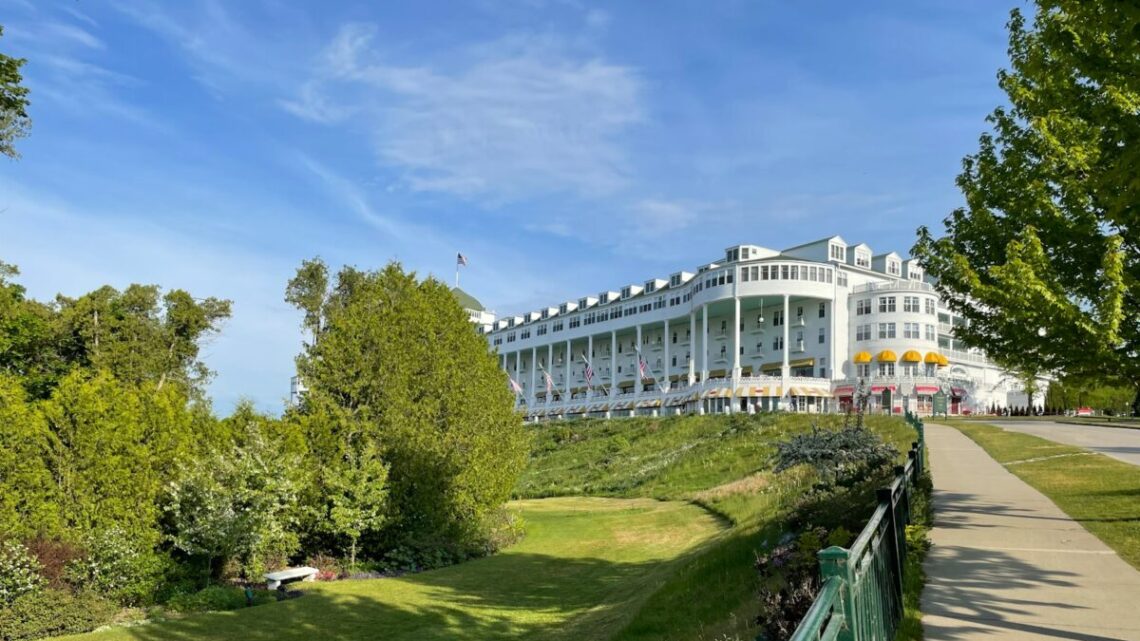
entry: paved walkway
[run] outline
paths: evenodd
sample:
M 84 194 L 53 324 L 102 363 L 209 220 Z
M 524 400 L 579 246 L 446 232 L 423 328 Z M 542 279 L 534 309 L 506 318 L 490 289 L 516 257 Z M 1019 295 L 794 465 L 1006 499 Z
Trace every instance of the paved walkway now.
M 1060 443 L 1084 448 L 1105 454 L 1131 464 L 1140 466 L 1140 429 L 1135 429 L 1059 423 L 1050 421 L 1022 420 L 986 420 L 987 423 L 1009 430 L 1033 435 Z
M 928 578 L 921 602 L 926 641 L 997 641 L 1038 639 L 1088 641 L 1140 641 L 1140 574 L 1048 500 L 997 463 L 980 447 L 953 428 L 927 423 L 926 432 L 934 481 L 935 526 L 931 536 L 933 544 L 925 565 Z

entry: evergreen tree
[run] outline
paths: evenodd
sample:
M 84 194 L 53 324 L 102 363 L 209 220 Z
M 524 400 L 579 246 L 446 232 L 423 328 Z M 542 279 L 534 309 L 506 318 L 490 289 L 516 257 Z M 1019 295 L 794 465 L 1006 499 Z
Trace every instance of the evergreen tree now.
M 322 469 L 344 470 L 354 443 L 373 443 L 388 469 L 385 521 L 376 543 L 385 548 L 403 546 L 423 552 L 444 553 L 457 557 L 478 552 L 486 540 L 486 527 L 509 494 L 526 460 L 528 441 L 503 374 L 483 338 L 476 333 L 448 288 L 434 279 L 419 280 L 395 263 L 372 273 L 348 267 L 341 270 L 330 289 L 324 289 L 324 265 L 316 260 L 305 263 L 287 289 L 287 297 L 305 312 L 305 326 L 315 336 L 298 360 L 298 370 L 309 391 L 295 414 Z

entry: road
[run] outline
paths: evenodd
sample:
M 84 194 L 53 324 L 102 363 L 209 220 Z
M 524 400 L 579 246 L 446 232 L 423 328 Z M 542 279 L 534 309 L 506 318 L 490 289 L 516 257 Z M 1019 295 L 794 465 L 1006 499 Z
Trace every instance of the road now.
M 1033 435 L 1060 443 L 1084 448 L 1101 453 L 1131 464 L 1140 466 L 1140 429 L 1132 429 L 1070 424 L 1041 421 L 1014 421 L 988 420 L 987 423 L 1009 430 Z

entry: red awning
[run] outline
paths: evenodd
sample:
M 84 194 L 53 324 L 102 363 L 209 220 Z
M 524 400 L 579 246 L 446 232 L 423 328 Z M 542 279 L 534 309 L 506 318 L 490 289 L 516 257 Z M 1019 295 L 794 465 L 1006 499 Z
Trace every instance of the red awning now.
M 892 385 L 888 386 L 871 386 L 871 393 L 877 393 L 881 392 L 886 389 L 890 389 L 892 392 L 896 391 L 896 386 Z
M 854 390 L 854 386 L 839 386 L 834 390 L 833 394 L 836 396 L 849 396 L 853 394 Z
M 917 385 L 915 388 L 915 394 L 933 394 L 939 391 L 940 388 L 938 386 L 928 385 Z
M 951 390 L 951 396 L 957 397 L 961 398 L 967 396 L 967 393 L 965 389 L 957 387 L 953 387 Z

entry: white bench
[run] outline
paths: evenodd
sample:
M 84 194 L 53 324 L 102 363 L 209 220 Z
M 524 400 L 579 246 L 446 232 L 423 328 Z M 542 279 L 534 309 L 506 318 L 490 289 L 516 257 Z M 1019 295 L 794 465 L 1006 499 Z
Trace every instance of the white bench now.
M 275 590 L 284 583 L 297 580 L 310 581 L 314 580 L 319 571 L 318 569 L 312 567 L 304 566 L 305 567 L 291 568 L 275 572 L 267 573 L 264 576 L 267 582 L 267 590 Z

